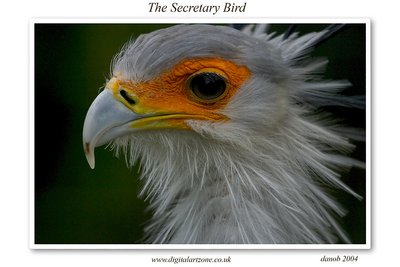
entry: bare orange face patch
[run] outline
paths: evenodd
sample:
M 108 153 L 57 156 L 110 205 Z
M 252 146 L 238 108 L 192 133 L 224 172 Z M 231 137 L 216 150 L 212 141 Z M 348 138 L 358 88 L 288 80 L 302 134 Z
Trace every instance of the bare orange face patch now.
M 133 111 L 139 114 L 145 114 L 164 115 L 177 114 L 184 115 L 181 119 L 206 119 L 216 121 L 228 119 L 222 114 L 219 111 L 226 106 L 237 91 L 250 76 L 250 71 L 244 66 L 240 66 L 226 60 L 219 58 L 199 58 L 186 60 L 179 63 L 172 69 L 149 81 L 143 82 L 138 82 L 127 80 L 122 80 L 117 76 L 110 80 L 106 87 L 112 90 L 115 97 Z M 204 72 L 215 73 L 224 78 L 225 88 L 223 93 L 215 99 L 209 100 L 205 100 L 200 98 L 193 93 L 188 83 L 193 75 Z

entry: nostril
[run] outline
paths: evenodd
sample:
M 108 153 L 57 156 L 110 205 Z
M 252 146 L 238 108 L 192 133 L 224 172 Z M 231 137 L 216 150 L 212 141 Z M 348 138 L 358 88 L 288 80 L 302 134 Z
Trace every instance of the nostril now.
M 120 95 L 130 104 L 134 105 L 137 102 L 129 96 L 125 90 L 120 90 Z

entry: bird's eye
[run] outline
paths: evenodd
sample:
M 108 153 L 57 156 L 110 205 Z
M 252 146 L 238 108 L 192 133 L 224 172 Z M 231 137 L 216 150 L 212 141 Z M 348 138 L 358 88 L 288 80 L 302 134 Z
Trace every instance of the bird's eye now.
M 219 74 L 212 72 L 202 72 L 193 75 L 189 78 L 188 82 L 188 86 L 195 96 L 202 100 L 206 101 L 210 101 L 218 99 L 222 95 L 223 95 L 226 89 L 226 79 Z

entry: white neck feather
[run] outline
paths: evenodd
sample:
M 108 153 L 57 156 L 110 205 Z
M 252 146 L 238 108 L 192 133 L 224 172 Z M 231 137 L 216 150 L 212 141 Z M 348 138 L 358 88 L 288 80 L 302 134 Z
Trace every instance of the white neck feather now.
M 249 136 L 244 133 L 220 130 L 221 124 L 212 139 L 201 135 L 202 127 L 207 127 L 207 135 L 214 134 L 210 132 L 210 125 L 194 122 L 191 125 L 195 132 L 166 130 L 140 133 L 134 136 L 117 139 L 112 146 L 118 152 L 126 153 L 128 164 L 133 165 L 137 159 L 141 158 L 144 186 L 142 195 L 148 197 L 155 214 L 147 230 L 150 242 L 159 243 L 333 243 L 338 241 L 338 237 L 346 242 L 347 238 L 335 220 L 335 215 L 344 216 L 344 211 L 325 191 L 330 187 L 338 187 L 356 195 L 339 180 L 339 175 L 332 170 L 338 166 L 350 167 L 353 163 L 351 159 L 339 155 L 336 150 L 349 150 L 350 144 L 335 134 L 310 122 L 296 118 L 272 134 L 261 136 Z M 216 136 L 220 133 L 242 135 L 238 140 L 242 143 L 228 144 L 222 140 L 234 140 L 225 136 Z M 296 134 L 299 130 L 307 135 Z

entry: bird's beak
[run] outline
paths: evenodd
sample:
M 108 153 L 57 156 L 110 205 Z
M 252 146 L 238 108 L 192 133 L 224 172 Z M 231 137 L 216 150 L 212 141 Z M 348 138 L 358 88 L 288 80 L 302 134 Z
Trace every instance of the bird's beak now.
M 118 79 L 112 78 L 101 93 L 97 97 L 91 105 L 86 116 L 83 129 L 83 145 L 86 158 L 92 170 L 95 166 L 95 160 L 94 151 L 96 147 L 103 145 L 116 138 L 128 135 L 138 130 L 174 128 L 183 129 L 189 129 L 184 120 L 186 119 L 201 118 L 201 116 L 196 116 L 174 111 L 168 111 L 162 107 L 155 107 L 151 108 L 131 90 L 121 87 Z
M 102 145 L 113 139 L 126 134 L 133 130 L 130 126 L 130 122 L 131 122 L 143 117 L 135 113 L 120 102 L 115 99 L 111 90 L 105 88 L 97 97 L 91 105 L 86 116 L 83 129 L 83 142 L 84 150 L 88 163 L 93 170 L 95 166 L 94 148 Z

